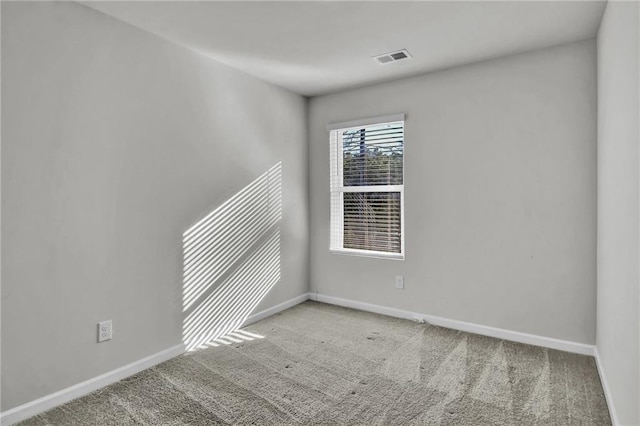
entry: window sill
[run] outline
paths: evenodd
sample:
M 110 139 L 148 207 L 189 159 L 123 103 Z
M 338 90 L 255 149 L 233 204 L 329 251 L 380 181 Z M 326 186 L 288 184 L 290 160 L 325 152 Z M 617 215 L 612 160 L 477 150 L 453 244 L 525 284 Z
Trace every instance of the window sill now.
M 397 260 L 404 261 L 404 254 L 383 252 L 375 251 L 364 250 L 350 249 L 329 249 L 330 253 L 334 254 L 343 255 L 375 258 L 391 260 Z

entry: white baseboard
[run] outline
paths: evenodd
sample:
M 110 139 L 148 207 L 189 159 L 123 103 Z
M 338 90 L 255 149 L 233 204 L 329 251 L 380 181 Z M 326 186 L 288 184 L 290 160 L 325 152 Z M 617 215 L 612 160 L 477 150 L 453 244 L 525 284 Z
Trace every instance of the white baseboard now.
M 459 321 L 387 307 L 314 293 L 306 293 L 272 307 L 259 312 L 248 317 L 243 326 L 251 324 L 310 299 L 321 302 L 411 320 L 418 320 L 435 325 L 527 344 L 539 346 L 587 355 L 592 355 L 596 356 L 596 361 L 614 426 L 618 424 L 613 407 L 610 403 L 610 395 L 597 352 L 594 346 L 481 325 Z M 184 345 L 180 344 L 78 384 L 6 411 L 0 414 L 0 425 L 8 426 L 60 405 L 130 376 L 183 353 Z
M 305 293 L 295 297 L 272 307 L 251 315 L 246 319 L 242 326 L 244 327 L 268 317 L 285 310 L 290 308 L 307 300 L 310 298 L 310 293 Z
M 613 426 L 619 426 L 620 424 L 615 408 L 610 390 L 605 374 L 597 347 L 596 346 L 594 355 L 596 362 L 597 368 L 607 404 L 612 423 Z
M 46 396 L 0 413 L 0 425 L 8 426 L 36 415 L 111 384 L 184 353 L 185 347 L 182 343 L 170 348 L 106 373 Z M 306 293 L 252 315 L 244 322 L 243 327 L 303 302 L 309 299 L 310 294 Z
M 181 354 L 184 352 L 184 345 L 180 344 L 144 358 L 119 368 L 38 399 L 3 412 L 0 416 L 0 424 L 3 426 L 8 426 L 31 417 L 77 398 L 85 395 L 130 376 Z
M 503 329 L 429 315 L 398 309 L 314 293 L 310 293 L 310 299 L 325 303 L 406 319 L 415 320 L 439 326 L 492 337 L 522 343 L 586 355 L 594 355 L 595 346 L 552 338 Z

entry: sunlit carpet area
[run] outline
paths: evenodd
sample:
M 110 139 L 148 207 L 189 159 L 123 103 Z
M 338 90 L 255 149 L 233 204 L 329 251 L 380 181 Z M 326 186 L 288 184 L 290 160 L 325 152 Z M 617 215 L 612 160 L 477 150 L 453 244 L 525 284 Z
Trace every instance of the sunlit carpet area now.
M 307 302 L 250 326 L 234 336 L 219 340 L 206 348 L 190 352 L 96 392 L 23 422 L 22 425 L 110 425 L 325 424 L 553 425 L 607 425 L 611 422 L 593 358 L 511 342 L 313 302 Z

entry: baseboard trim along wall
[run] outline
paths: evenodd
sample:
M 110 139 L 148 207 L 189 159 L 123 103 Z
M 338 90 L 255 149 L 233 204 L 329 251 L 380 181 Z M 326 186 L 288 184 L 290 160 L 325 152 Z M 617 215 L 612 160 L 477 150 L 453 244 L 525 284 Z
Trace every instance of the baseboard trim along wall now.
M 123 379 L 181 354 L 184 352 L 184 345 L 180 344 L 167 349 L 134 362 L 72 386 L 38 399 L 19 406 L 6 411 L 1 414 L 0 421 L 3 426 L 11 425 L 87 394 Z
M 601 383 L 607 404 L 610 416 L 612 422 L 612 426 L 622 426 L 618 420 L 617 412 L 613 403 L 613 398 L 610 392 L 610 388 L 608 384 L 597 347 L 595 347 L 594 355 Z
M 46 396 L 11 409 L 0 414 L 0 425 L 9 426 L 85 395 L 168 360 L 184 353 L 185 347 L 182 343 L 119 368 Z M 243 327 L 287 309 L 309 299 L 309 293 L 305 293 L 282 303 L 249 316 L 243 324 Z
M 377 305 L 315 293 L 311 293 L 310 299 L 316 301 L 375 313 L 432 324 L 443 327 L 497 338 L 522 343 L 586 355 L 594 356 L 595 346 L 552 338 L 492 327 L 413 312 Z
M 245 327 L 256 322 L 280 312 L 303 302 L 310 299 L 310 293 L 306 293 L 301 295 L 259 312 L 251 315 L 246 319 L 242 326 Z
M 243 327 L 261 320 L 310 299 L 319 302 L 406 319 L 517 342 L 591 356 L 595 356 L 596 362 L 614 426 L 618 425 L 614 408 L 611 403 L 609 390 L 595 346 L 529 334 L 459 321 L 351 300 L 314 293 L 306 293 L 249 316 L 243 324 Z M 1 413 L 0 422 L 1 426 L 8 426 L 80 397 L 184 353 L 185 348 L 182 343 L 109 372 Z

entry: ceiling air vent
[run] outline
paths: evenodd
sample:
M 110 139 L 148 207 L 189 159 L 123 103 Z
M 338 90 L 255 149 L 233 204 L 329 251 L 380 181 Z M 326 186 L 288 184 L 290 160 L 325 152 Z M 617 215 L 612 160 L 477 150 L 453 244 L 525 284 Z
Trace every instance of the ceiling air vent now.
M 379 64 L 384 64 L 398 61 L 406 59 L 413 58 L 405 48 L 401 50 L 397 51 L 375 56 L 371 58 Z

